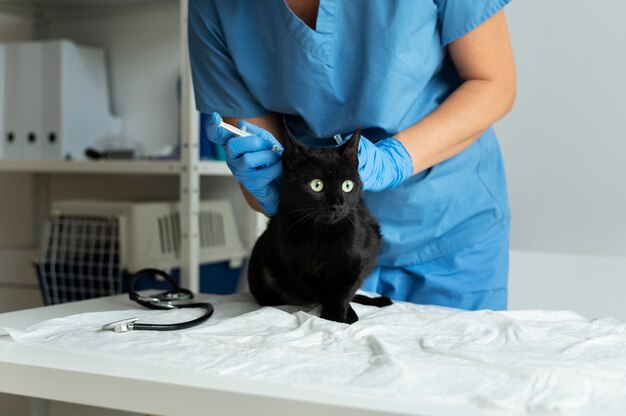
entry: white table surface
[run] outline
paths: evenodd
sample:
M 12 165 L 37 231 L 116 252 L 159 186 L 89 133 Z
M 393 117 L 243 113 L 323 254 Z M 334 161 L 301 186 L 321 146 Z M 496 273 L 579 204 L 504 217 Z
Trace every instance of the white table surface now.
M 0 333 L 0 392 L 33 397 L 165 416 L 198 415 L 266 415 L 406 415 L 437 416 L 512 415 L 516 413 L 493 410 L 454 408 L 426 402 L 418 407 L 400 401 L 383 400 L 348 394 L 290 386 L 288 379 L 283 386 L 224 376 L 214 376 L 179 370 L 165 369 L 157 363 L 149 365 L 114 359 L 91 356 L 87 353 L 63 352 L 42 347 L 15 343 L 8 335 Z M 23 329 L 48 319 L 81 313 L 135 308 L 125 294 L 86 301 L 0 314 L 0 327 Z

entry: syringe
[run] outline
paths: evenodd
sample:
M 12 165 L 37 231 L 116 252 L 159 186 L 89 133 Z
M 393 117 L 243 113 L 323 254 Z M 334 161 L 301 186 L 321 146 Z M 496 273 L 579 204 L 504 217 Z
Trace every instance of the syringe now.
M 222 121 L 220 123 L 220 127 L 221 127 L 233 133 L 238 136 L 243 137 L 251 136 L 251 134 L 246 131 L 245 132 L 245 127 L 244 125 L 244 129 L 240 129 Z M 277 153 L 281 153 L 284 151 L 278 146 L 274 145 L 271 150 Z
M 244 126 L 244 130 L 240 129 L 222 121 L 220 123 L 220 127 L 221 127 L 241 137 L 251 136 L 251 134 L 245 131 L 245 127 Z

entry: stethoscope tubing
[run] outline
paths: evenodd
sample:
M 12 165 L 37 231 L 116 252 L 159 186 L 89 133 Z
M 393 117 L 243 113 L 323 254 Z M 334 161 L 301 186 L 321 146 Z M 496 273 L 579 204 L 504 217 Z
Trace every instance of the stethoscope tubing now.
M 132 328 L 134 330 L 170 331 L 190 328 L 200 324 L 208 320 L 212 315 L 214 311 L 213 305 L 207 302 L 199 302 L 197 303 L 191 303 L 177 306 L 178 309 L 191 308 L 203 308 L 206 312 L 201 316 L 192 320 L 184 322 L 172 324 L 146 324 L 135 322 Z
M 206 321 L 213 315 L 214 309 L 213 305 L 208 302 L 178 303 L 174 303 L 173 300 L 179 300 L 194 299 L 194 294 L 190 290 L 179 287 L 178 283 L 167 272 L 153 268 L 146 268 L 138 271 L 131 276 L 128 285 L 128 289 L 129 299 L 144 307 L 155 310 L 165 310 L 180 309 L 199 308 L 205 311 L 203 315 L 195 319 L 179 323 L 167 324 L 140 323 L 133 320 L 126 325 L 126 329 L 118 332 L 126 332 L 130 330 L 170 331 L 190 328 L 200 324 Z M 172 288 L 168 291 L 147 297 L 142 297 L 134 289 L 134 285 L 139 278 L 146 275 L 157 275 L 168 281 Z M 103 328 L 112 329 L 111 325 L 116 325 L 114 323 L 103 326 Z

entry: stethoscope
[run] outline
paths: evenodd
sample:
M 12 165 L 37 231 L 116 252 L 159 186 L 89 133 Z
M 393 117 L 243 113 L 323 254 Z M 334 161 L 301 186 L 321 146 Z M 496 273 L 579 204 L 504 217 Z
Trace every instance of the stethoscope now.
M 208 302 L 188 302 L 194 298 L 194 294 L 190 290 L 180 287 L 175 279 L 170 275 L 162 270 L 147 268 L 139 271 L 132 275 L 128 284 L 128 288 L 129 299 L 147 308 L 157 310 L 185 309 L 186 308 L 200 308 L 205 310 L 204 315 L 189 321 L 172 324 L 151 324 L 135 322 L 141 318 L 135 317 L 106 324 L 100 329 L 104 330 L 111 330 L 115 332 L 126 332 L 136 330 L 169 331 L 189 328 L 201 324 L 210 318 L 214 312 L 214 308 L 212 304 Z M 134 287 L 136 282 L 141 276 L 152 276 L 156 275 L 162 277 L 173 287 L 169 290 L 155 295 L 142 296 L 135 291 Z

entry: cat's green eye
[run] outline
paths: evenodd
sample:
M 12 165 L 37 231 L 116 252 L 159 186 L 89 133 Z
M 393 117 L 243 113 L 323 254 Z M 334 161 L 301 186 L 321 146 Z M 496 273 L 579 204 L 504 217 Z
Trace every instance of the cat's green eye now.
M 342 184 L 342 188 L 343 192 L 347 193 L 351 192 L 354 188 L 354 184 L 353 181 L 349 180 L 345 180 Z
M 321 192 L 323 189 L 324 185 L 322 180 L 318 179 L 313 179 L 309 184 L 311 188 L 314 192 Z

